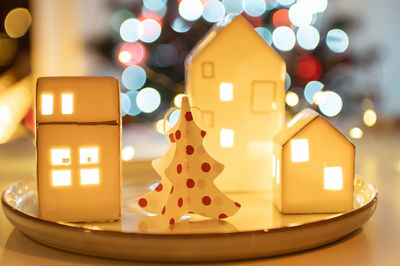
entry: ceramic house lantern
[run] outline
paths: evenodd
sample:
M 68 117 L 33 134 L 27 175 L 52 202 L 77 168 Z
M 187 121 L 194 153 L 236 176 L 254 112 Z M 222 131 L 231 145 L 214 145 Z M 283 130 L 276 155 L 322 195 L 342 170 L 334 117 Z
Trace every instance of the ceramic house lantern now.
M 187 57 L 186 64 L 187 93 L 193 105 L 202 109 L 207 124 L 206 129 L 211 135 L 205 141 L 205 146 L 216 159 L 225 165 L 225 171 L 215 183 L 221 189 L 227 191 L 261 191 L 272 190 L 272 184 L 271 170 L 272 160 L 273 138 L 283 126 L 284 122 L 285 100 L 285 84 L 286 66 L 282 58 L 264 41 L 243 16 L 237 16 L 233 18 L 226 16 L 212 28 Z
M 282 213 L 325 213 L 344 212 L 352 210 L 355 155 L 355 146 L 333 126 L 316 112 L 307 108 L 296 115 L 277 135 L 275 139 L 273 162 L 273 170 L 274 204 Z
M 96 221 L 103 221 L 119 219 L 121 214 L 121 168 L 120 151 L 121 129 L 119 85 L 117 79 L 105 77 L 45 77 L 38 79 L 36 95 L 36 145 L 39 212 L 40 217 L 50 220 L 69 222 Z

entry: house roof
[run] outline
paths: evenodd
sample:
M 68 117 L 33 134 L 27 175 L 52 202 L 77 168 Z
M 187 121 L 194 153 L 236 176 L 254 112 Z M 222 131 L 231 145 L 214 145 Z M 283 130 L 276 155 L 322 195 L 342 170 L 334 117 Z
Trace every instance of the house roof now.
M 284 63 L 283 59 L 279 56 L 273 48 L 269 46 L 267 42 L 256 32 L 251 24 L 247 20 L 247 19 L 240 15 L 234 16 L 230 15 L 226 15 L 220 20 L 215 24 L 210 29 L 191 51 L 186 58 L 185 65 L 192 63 L 199 54 L 206 50 L 205 48 L 213 42 L 218 41 L 225 42 L 224 38 L 219 38 L 221 32 L 228 31 L 233 34 L 236 34 L 238 38 L 243 38 L 243 36 L 239 36 L 235 28 L 242 26 L 248 27 L 249 31 L 248 30 L 249 34 L 253 34 L 254 38 L 256 38 L 262 41 L 261 43 L 265 44 L 265 48 L 269 53 L 273 55 Z M 252 41 L 251 39 L 247 41 Z

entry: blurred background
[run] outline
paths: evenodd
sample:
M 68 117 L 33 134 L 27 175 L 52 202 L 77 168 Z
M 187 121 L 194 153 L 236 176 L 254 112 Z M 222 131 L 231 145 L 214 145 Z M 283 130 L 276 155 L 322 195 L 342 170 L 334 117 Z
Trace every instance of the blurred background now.
M 180 98 L 185 91 L 184 78 L 184 61 L 187 54 L 217 21 L 227 14 L 233 15 L 242 14 L 253 25 L 256 30 L 285 60 L 287 65 L 286 86 L 287 120 L 306 106 L 318 111 L 356 143 L 363 140 L 367 134 L 395 129 L 400 117 L 400 93 L 397 81 L 398 64 L 400 60 L 399 39 L 397 32 L 399 2 L 395 0 L 378 1 L 370 0 L 221 0 L 63 0 L 17 1 L 5 0 L 0 2 L 0 143 L 6 143 L 19 138 L 33 140 L 34 123 L 32 110 L 35 82 L 38 76 L 70 75 L 111 76 L 119 78 L 121 89 L 121 104 L 123 119 L 123 160 L 150 158 L 163 153 L 168 144 L 163 137 L 163 118 L 168 109 L 179 104 Z M 177 121 L 177 113 L 173 111 L 166 122 L 166 128 Z M 143 144 L 150 142 L 161 147 L 156 153 Z

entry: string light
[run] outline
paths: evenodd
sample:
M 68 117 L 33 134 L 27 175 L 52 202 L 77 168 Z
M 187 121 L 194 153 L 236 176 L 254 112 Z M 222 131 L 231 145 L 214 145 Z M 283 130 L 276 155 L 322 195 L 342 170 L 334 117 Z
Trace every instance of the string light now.
M 135 154 L 135 151 L 133 147 L 131 146 L 127 146 L 122 149 L 122 153 L 121 154 L 122 160 L 127 161 L 132 160 Z
M 363 136 L 363 132 L 360 128 L 356 127 L 354 127 L 350 130 L 349 134 L 351 138 L 352 137 L 354 139 L 359 139 Z
M 365 124 L 366 125 L 370 127 L 371 127 L 375 124 L 377 120 L 377 116 L 374 110 L 370 109 L 369 109 L 365 111 L 363 115 L 363 120 Z
M 299 100 L 298 96 L 295 92 L 289 91 L 288 93 L 287 91 L 286 97 L 286 101 L 287 105 L 291 106 L 292 107 L 296 106 L 298 104 Z

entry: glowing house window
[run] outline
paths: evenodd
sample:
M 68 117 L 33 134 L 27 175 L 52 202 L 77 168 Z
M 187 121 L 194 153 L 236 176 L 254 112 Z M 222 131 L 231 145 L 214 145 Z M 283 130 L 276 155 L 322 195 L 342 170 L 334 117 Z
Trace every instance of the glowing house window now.
M 98 149 L 97 147 L 95 148 L 80 148 L 80 164 L 93 164 L 98 163 Z
M 227 148 L 235 146 L 234 145 L 234 131 L 230 129 L 221 129 L 220 134 L 220 143 L 221 147 Z
M 324 189 L 329 190 L 342 190 L 343 188 L 343 174 L 342 167 L 325 167 L 324 170 Z
M 220 83 L 220 100 L 223 101 L 232 101 L 233 99 L 233 87 L 232 83 Z
M 51 152 L 51 157 L 52 165 L 69 165 L 70 163 L 70 150 L 68 149 L 52 149 Z
M 53 170 L 52 173 L 52 182 L 53 186 L 70 186 L 71 184 L 71 171 L 69 170 Z
M 298 140 L 293 140 L 292 139 L 291 144 L 292 162 L 307 162 L 309 159 L 309 144 L 307 139 L 296 139 Z
M 42 100 L 41 105 L 42 103 L 41 110 L 41 114 L 44 115 L 49 115 L 53 114 L 53 95 L 47 94 L 43 94 L 42 96 Z
M 95 169 L 81 169 L 80 171 L 81 183 L 82 185 L 99 184 L 99 169 L 97 168 Z
M 73 95 L 71 94 L 62 94 L 62 114 L 72 114 L 73 112 Z

